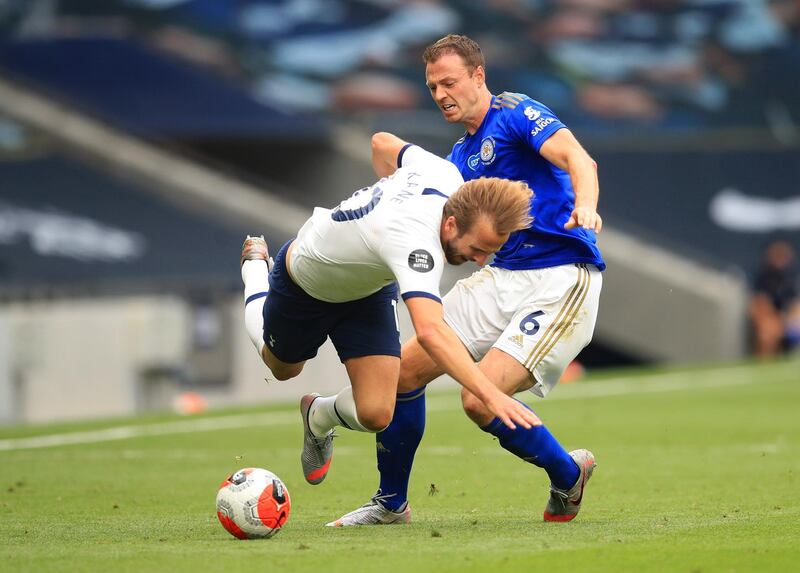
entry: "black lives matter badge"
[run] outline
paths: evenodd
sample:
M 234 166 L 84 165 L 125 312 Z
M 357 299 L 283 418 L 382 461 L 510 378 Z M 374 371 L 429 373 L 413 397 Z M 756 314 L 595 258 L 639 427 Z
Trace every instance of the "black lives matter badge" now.
M 430 271 L 434 268 L 434 261 L 431 253 L 423 249 L 418 249 L 410 252 L 408 259 L 408 266 L 413 270 L 422 273 L 426 273 Z

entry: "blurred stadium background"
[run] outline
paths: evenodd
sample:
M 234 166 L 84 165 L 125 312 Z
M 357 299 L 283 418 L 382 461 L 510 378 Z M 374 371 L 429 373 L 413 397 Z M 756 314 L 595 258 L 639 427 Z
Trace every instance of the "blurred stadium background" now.
M 0 0 L 0 425 L 287 400 L 312 389 L 325 392 L 343 386 L 346 374 L 329 348 L 295 382 L 264 384 L 265 370 L 243 330 L 238 255 L 244 234 L 264 234 L 274 249 L 291 237 L 315 205 L 327 206 L 374 179 L 369 162 L 369 135 L 384 129 L 445 155 L 461 129 L 445 124 L 426 92 L 421 54 L 425 45 L 454 30 L 474 37 L 486 51 L 489 89 L 524 92 L 552 107 L 599 162 L 604 230 L 599 240 L 608 264 L 595 342 L 578 358 L 589 369 L 635 364 L 717 363 L 746 357 L 751 336 L 746 312 L 750 282 L 765 243 L 779 237 L 800 248 L 800 3 L 796 0 L 495 0 L 481 3 L 451 0 Z

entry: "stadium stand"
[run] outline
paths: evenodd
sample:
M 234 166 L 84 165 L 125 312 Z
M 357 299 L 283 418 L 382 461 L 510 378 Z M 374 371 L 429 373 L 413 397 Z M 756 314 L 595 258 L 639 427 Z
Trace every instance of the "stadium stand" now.
M 362 0 L 310 0 L 303 3 L 275 0 L 189 0 L 173 2 L 134 0 L 35 2 L 5 2 L 0 9 L 0 28 L 12 42 L 11 50 L 31 51 L 62 47 L 63 57 L 56 52 L 46 81 L 84 83 L 118 58 L 132 79 L 116 73 L 116 82 L 87 82 L 97 90 L 100 108 L 116 105 L 105 100 L 134 81 L 150 78 L 176 63 L 151 63 L 147 76 L 140 75 L 143 46 L 204 66 L 228 82 L 211 90 L 212 99 L 232 97 L 231 84 L 284 113 L 288 110 L 328 112 L 420 108 L 428 96 L 416 75 L 421 48 L 432 40 L 455 29 L 475 36 L 485 48 L 498 85 L 513 83 L 517 91 L 539 95 L 543 101 L 566 103 L 560 115 L 570 124 L 614 134 L 642 130 L 694 130 L 723 126 L 769 126 L 800 118 L 800 78 L 789 72 L 800 67 L 800 10 L 794 0 L 640 1 L 618 2 L 559 1 L 490 3 L 425 1 L 411 3 Z M 109 43 L 107 56 L 96 43 L 110 34 L 140 46 Z M 66 70 L 56 63 L 73 54 L 86 58 L 84 65 Z M 182 72 L 171 81 L 176 96 L 185 92 L 178 84 L 189 72 Z M 196 93 L 190 107 L 201 106 L 206 99 Z
M 42 293 L 105 294 L 129 293 L 154 284 L 184 288 L 198 282 L 218 288 L 238 287 L 235 272 L 230 272 L 229 254 L 238 248 L 244 229 L 227 228 L 211 218 L 171 204 L 130 184 L 57 154 L 14 161 L 0 161 L 0 175 L 6 187 L 0 200 L 0 216 L 3 220 L 3 265 L 0 273 L 3 296 L 29 296 L 31 291 Z
M 95 116 L 133 134 L 166 138 L 184 138 L 223 134 L 246 138 L 253 136 L 287 139 L 302 139 L 324 135 L 324 123 L 320 120 L 285 112 L 278 108 L 255 100 L 253 96 L 234 83 L 219 81 L 204 68 L 153 50 L 133 40 L 112 38 L 59 39 L 10 42 L 0 45 L 0 65 L 5 73 L 77 107 L 88 110 Z M 77 68 L 73 62 L 82 62 Z

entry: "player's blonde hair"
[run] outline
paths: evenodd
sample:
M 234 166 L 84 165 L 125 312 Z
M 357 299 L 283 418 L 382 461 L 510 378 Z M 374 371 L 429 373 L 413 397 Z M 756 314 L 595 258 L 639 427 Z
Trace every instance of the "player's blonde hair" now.
M 469 231 L 482 215 L 492 222 L 494 230 L 499 234 L 506 234 L 529 227 L 533 220 L 529 212 L 533 193 L 526 183 L 498 178 L 482 177 L 465 183 L 449 198 L 444 207 L 444 217 L 454 216 L 460 234 Z
M 426 48 L 423 54 L 423 60 L 426 64 L 435 62 L 444 55 L 449 54 L 456 54 L 460 56 L 471 74 L 479 66 L 485 68 L 485 60 L 480 46 L 473 40 L 466 36 L 454 34 L 449 34 L 430 45 Z

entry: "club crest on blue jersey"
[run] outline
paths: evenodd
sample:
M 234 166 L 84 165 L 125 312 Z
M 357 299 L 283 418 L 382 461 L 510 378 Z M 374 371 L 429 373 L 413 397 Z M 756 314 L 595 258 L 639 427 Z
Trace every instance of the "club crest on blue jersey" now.
M 470 156 L 467 161 L 468 166 L 473 170 L 476 170 L 479 164 L 489 165 L 493 163 L 496 157 L 495 144 L 494 138 L 490 136 L 485 138 L 481 141 L 480 152 L 477 154 Z
M 482 140 L 481 144 L 480 153 L 480 157 L 481 161 L 485 164 L 491 164 L 494 160 L 496 155 L 495 152 L 495 140 L 491 137 L 487 137 Z

